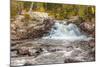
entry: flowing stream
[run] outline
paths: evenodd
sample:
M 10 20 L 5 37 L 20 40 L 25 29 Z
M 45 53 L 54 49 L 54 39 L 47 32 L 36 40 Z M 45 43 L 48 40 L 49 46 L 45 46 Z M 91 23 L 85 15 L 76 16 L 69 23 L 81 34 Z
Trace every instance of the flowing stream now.
M 87 40 L 91 39 L 91 37 L 87 37 L 85 34 L 81 33 L 79 28 L 77 27 L 78 26 L 72 23 L 68 24 L 63 24 L 65 23 L 67 22 L 63 21 L 64 23 L 60 22 L 61 21 L 56 21 L 56 22 L 47 36 L 43 37 L 43 39 L 60 39 L 73 40 Z
M 95 61 L 95 49 L 94 47 L 90 47 L 89 45 L 93 45 L 95 44 L 94 41 L 89 42 L 89 40 L 93 39 L 92 37 L 88 37 L 85 33 L 81 32 L 80 28 L 75 24 L 73 23 L 66 24 L 68 23 L 66 21 L 62 21 L 56 20 L 54 25 L 53 25 L 51 29 L 48 33 L 49 34 L 45 35 L 41 38 L 37 38 L 33 40 L 17 41 L 13 42 L 11 43 L 15 45 L 13 46 L 11 46 L 11 66 L 31 65 L 46 64 L 52 64 L 65 63 L 84 62 Z M 31 11 L 33 3 L 32 4 L 30 10 L 31 17 L 32 16 L 34 16 L 39 19 L 39 18 L 44 17 L 48 17 L 48 14 L 46 13 L 42 13 L 36 12 L 32 13 Z

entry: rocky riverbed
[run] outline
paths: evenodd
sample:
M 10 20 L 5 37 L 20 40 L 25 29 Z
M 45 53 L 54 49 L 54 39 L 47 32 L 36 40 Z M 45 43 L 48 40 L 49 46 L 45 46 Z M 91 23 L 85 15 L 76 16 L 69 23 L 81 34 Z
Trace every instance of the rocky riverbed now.
M 80 21 L 78 17 L 73 19 L 74 18 L 72 18 L 68 20 L 55 20 L 49 17 L 47 13 L 34 12 L 31 14 L 19 15 L 12 19 L 11 22 L 11 66 L 19 66 L 23 65 L 25 66 L 29 65 L 46 64 L 50 64 L 67 63 L 85 62 L 95 61 L 95 26 L 96 25 L 85 22 L 82 22 L 83 23 L 79 24 L 81 21 Z M 77 24 L 74 23 L 79 23 Z
M 75 41 L 71 42 L 66 40 L 61 40 L 45 39 L 35 39 L 37 40 L 32 40 L 28 41 L 30 40 L 23 42 L 25 41 L 17 41 L 12 43 L 13 45 L 11 47 L 11 66 L 27 65 L 31 65 L 44 64 L 49 64 L 64 63 L 82 62 L 96 61 L 95 60 L 95 44 L 92 40 L 92 43 L 90 39 L 90 41 Z

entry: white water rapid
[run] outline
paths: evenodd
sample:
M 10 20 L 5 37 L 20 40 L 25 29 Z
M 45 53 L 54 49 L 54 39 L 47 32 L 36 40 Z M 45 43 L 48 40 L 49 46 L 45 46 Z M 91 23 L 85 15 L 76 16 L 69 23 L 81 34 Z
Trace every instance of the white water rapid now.
M 80 32 L 80 29 L 77 27 L 78 26 L 72 23 L 68 24 L 59 23 L 59 21 L 57 21 L 52 28 L 48 35 L 48 36 L 43 37 L 43 39 L 64 39 L 73 41 L 74 40 L 88 40 L 92 38 L 90 37 L 88 37 Z

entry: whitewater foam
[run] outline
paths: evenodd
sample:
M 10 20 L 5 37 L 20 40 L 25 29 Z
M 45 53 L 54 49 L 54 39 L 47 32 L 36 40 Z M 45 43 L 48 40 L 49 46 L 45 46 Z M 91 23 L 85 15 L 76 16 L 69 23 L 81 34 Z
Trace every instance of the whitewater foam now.
M 45 39 L 60 39 L 73 40 L 88 40 L 92 38 L 90 37 L 88 37 L 79 31 L 81 30 L 77 27 L 78 26 L 72 23 L 68 24 L 59 23 L 58 20 L 54 25 L 49 33 L 49 35 L 42 38 Z

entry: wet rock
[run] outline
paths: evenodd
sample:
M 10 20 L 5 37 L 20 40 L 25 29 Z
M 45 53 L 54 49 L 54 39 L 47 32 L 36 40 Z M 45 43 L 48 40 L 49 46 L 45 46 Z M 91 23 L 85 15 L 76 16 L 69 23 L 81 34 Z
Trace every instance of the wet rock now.
M 30 43 L 17 44 L 17 47 L 12 48 L 15 49 L 16 49 L 18 55 L 21 56 L 27 55 L 30 56 L 34 56 L 34 57 L 38 55 L 42 52 L 42 48 L 39 47 L 39 44 L 35 43 L 33 44 L 29 42 Z
M 64 60 L 64 63 L 73 63 L 82 62 L 82 61 L 70 58 L 68 58 Z
M 67 52 L 72 51 L 74 49 L 73 46 L 67 46 L 66 49 Z
M 19 57 L 13 58 L 15 57 L 11 58 L 12 62 L 11 60 L 11 66 L 14 67 L 19 66 L 23 66 L 24 64 L 27 65 L 29 64 L 30 66 L 33 62 L 34 64 L 34 56 L 30 57 L 26 56 L 27 57 Z
M 18 53 L 16 53 L 20 56 L 24 56 L 25 55 L 37 57 L 39 54 L 42 54 L 40 53 L 44 51 L 40 48 L 29 48 L 25 47 L 21 47 L 18 49 Z
M 26 63 L 22 66 L 31 66 L 32 64 L 27 62 L 28 63 Z
M 76 49 L 72 51 L 71 56 L 72 57 L 77 57 L 81 52 L 82 54 L 82 50 L 78 49 Z
M 80 24 L 80 29 L 85 32 L 88 33 L 88 34 L 93 36 L 94 38 L 95 34 L 95 25 L 90 22 L 84 22 Z
M 95 47 L 95 39 L 92 39 L 88 41 L 80 41 L 79 43 L 79 47 L 80 47 L 85 50 L 88 50 Z
M 16 57 L 17 55 L 17 51 L 12 51 L 14 52 L 11 52 L 10 56 L 11 54 L 11 57 Z
M 34 64 L 51 64 L 60 63 L 64 63 L 64 60 L 63 53 L 57 52 L 53 52 L 55 53 L 48 53 L 42 54 L 36 58 Z
M 52 47 L 46 50 L 49 52 L 53 52 L 62 51 L 65 49 L 61 47 L 62 48 L 58 47 Z
M 18 46 L 13 48 L 14 49 L 20 50 L 20 52 L 17 57 L 15 55 L 11 56 L 11 64 L 15 66 L 20 65 L 27 65 L 25 66 L 30 65 L 44 64 L 48 64 L 63 63 L 73 63 L 80 62 L 95 61 L 95 48 L 90 46 L 89 47 L 90 43 L 94 43 L 94 40 L 91 41 L 93 42 L 89 41 L 91 42 L 87 41 L 75 41 L 71 42 L 66 40 L 59 40 L 43 39 L 35 39 L 37 40 L 27 41 L 23 41 L 23 43 L 22 44 L 18 44 Z M 12 52 L 16 51 L 14 50 L 15 51 L 10 51 Z
M 95 39 L 93 39 L 89 41 L 89 46 L 93 48 L 95 48 Z
M 26 47 L 20 47 L 17 52 L 18 55 L 30 55 L 29 49 L 30 51 L 30 49 Z

